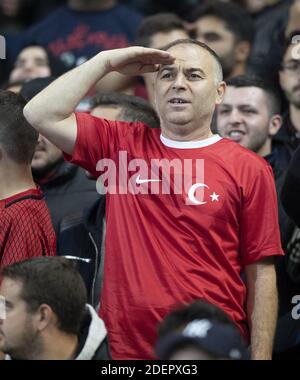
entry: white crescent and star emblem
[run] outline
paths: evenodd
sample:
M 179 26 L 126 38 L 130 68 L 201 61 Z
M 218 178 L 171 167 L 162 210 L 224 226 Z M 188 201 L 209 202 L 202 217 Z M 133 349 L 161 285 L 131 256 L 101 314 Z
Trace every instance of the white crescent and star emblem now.
M 195 197 L 195 193 L 198 188 L 205 188 L 210 189 L 208 188 L 210 187 L 203 183 L 197 183 L 193 185 L 192 185 L 189 190 L 188 193 L 188 198 L 191 203 L 195 205 L 203 205 L 207 203 L 207 202 L 202 200 L 202 201 L 196 199 Z M 220 195 L 213 192 L 214 193 L 210 195 L 211 199 L 211 202 L 217 201 L 218 203 Z

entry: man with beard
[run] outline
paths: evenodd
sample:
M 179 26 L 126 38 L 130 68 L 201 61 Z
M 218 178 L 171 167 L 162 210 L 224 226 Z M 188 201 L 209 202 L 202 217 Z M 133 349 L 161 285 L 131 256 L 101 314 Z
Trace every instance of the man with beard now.
M 189 18 L 192 23 L 191 29 L 194 30 L 195 38 L 205 43 L 217 53 L 221 61 L 225 80 L 235 76 L 245 74 L 247 65 L 247 61 L 250 54 L 254 36 L 254 26 L 250 16 L 241 8 L 237 5 L 218 1 L 206 1 L 194 10 L 192 12 Z
M 279 73 L 280 85 L 288 102 L 288 111 L 285 113 L 283 125 L 274 140 L 280 142 L 285 142 L 293 151 L 299 145 L 300 137 L 300 52 L 300 43 L 296 36 L 300 34 L 300 30 L 298 33 L 294 34 L 288 39 L 284 51 L 280 71 Z
M 5 301 L 6 314 L 4 319 L 0 319 L 0 350 L 6 354 L 6 359 L 27 360 L 93 360 L 110 359 L 106 336 L 106 329 L 103 322 L 97 315 L 94 309 L 87 303 L 86 290 L 82 279 L 72 262 L 64 258 L 53 257 L 49 258 L 37 258 L 25 261 L 6 267 L 1 274 L 3 279 L 0 288 L 0 294 Z
M 96 190 L 95 183 L 87 178 L 85 171 L 77 166 L 64 162 L 63 155 L 61 151 L 46 138 L 40 134 L 38 139 L 38 143 L 32 161 L 32 170 L 34 179 L 39 185 L 43 191 L 46 197 L 46 202 L 50 212 L 53 225 L 55 232 L 58 233 L 58 225 L 64 217 L 72 215 L 81 216 L 85 209 L 89 208 L 100 197 Z M 37 78 L 23 85 L 21 93 L 28 101 L 48 85 L 55 78 Z
M 299 329 L 292 317 L 291 312 L 292 307 L 291 300 L 293 295 L 299 293 L 299 285 L 295 285 L 295 272 L 299 278 L 299 270 L 295 271 L 295 266 L 291 266 L 290 260 L 299 252 L 299 230 L 285 212 L 279 197 L 281 192 L 287 169 L 292 153 L 286 144 L 280 143 L 272 144 L 272 138 L 281 126 L 282 120 L 280 113 L 280 100 L 279 96 L 270 84 L 261 79 L 253 77 L 242 76 L 231 79 L 227 83 L 228 87 L 222 104 L 218 107 L 217 116 L 217 127 L 220 134 L 255 152 L 264 158 L 272 167 L 275 178 L 278 201 L 281 242 L 286 254 L 284 258 L 276 261 L 279 297 L 279 318 L 274 348 L 276 352 L 282 352 L 294 346 L 296 341 L 295 337 L 298 333 Z M 285 191 L 287 199 L 291 195 L 290 191 Z

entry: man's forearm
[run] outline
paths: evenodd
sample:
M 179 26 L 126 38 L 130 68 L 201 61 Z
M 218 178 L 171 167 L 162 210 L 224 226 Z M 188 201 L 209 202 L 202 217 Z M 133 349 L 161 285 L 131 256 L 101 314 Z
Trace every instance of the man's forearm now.
M 256 271 L 253 271 L 248 283 L 248 292 L 247 309 L 249 322 L 251 330 L 251 358 L 254 359 L 267 360 L 272 358 L 272 353 L 274 336 L 276 325 L 278 309 L 278 304 L 276 282 L 276 276 L 274 266 L 270 264 L 270 266 L 263 267 L 257 266 Z
M 101 52 L 91 59 L 78 67 L 66 73 L 51 84 L 36 97 L 35 97 L 25 106 L 24 113 L 34 126 L 38 128 L 41 123 L 56 122 L 63 120 L 70 116 L 78 104 L 87 93 L 99 80 L 109 72 L 107 64 L 107 54 L 110 52 Z

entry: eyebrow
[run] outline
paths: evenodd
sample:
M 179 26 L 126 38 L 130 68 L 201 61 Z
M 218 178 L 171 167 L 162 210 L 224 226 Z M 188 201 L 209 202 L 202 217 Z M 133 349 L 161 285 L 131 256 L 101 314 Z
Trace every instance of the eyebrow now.
M 247 108 L 257 109 L 257 106 L 251 105 L 253 104 L 244 103 L 236 105 L 233 106 L 232 104 L 228 103 L 221 103 L 218 108 L 220 109 L 221 108 L 231 108 L 236 107 L 240 109 Z
M 204 76 L 206 76 L 205 72 L 200 68 L 189 68 L 184 71 L 186 71 L 190 73 L 190 72 L 194 72 L 198 71 L 199 72 Z M 164 70 L 169 71 L 173 71 L 175 70 L 175 66 L 163 66 L 159 71 L 159 73 L 163 72 Z

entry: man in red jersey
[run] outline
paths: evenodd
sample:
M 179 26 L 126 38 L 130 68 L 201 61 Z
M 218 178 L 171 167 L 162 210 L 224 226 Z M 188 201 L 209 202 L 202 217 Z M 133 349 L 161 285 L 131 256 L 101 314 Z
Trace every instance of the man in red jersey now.
M 29 125 L 23 115 L 23 108 L 26 103 L 23 98 L 9 91 L 0 91 L 0 217 L 0 268 L 35 256 L 46 256 L 55 255 L 55 236 L 49 213 L 41 192 L 36 186 L 32 178 L 31 169 L 31 162 L 39 134 Z
M 215 53 L 204 44 L 193 40 L 177 40 L 161 50 L 136 47 L 101 52 L 89 61 L 61 77 L 28 103 L 24 110 L 25 117 L 36 129 L 64 151 L 67 159 L 82 166 L 102 179 L 107 191 L 107 225 L 105 266 L 100 313 L 107 326 L 113 359 L 148 359 L 153 357 L 152 347 L 155 341 L 158 322 L 176 306 L 201 298 L 220 307 L 230 316 L 248 340 L 250 328 L 252 359 L 269 359 L 271 355 L 277 308 L 276 278 L 274 268 L 274 256 L 282 254 L 279 235 L 275 187 L 271 169 L 263 159 L 233 142 L 212 134 L 210 127 L 215 105 L 221 103 L 225 90 L 220 63 Z M 96 82 L 113 69 L 132 76 L 157 71 L 155 83 L 155 101 L 162 129 L 151 129 L 141 123 L 114 122 L 73 112 L 77 103 Z M 246 284 L 240 277 L 245 272 Z

